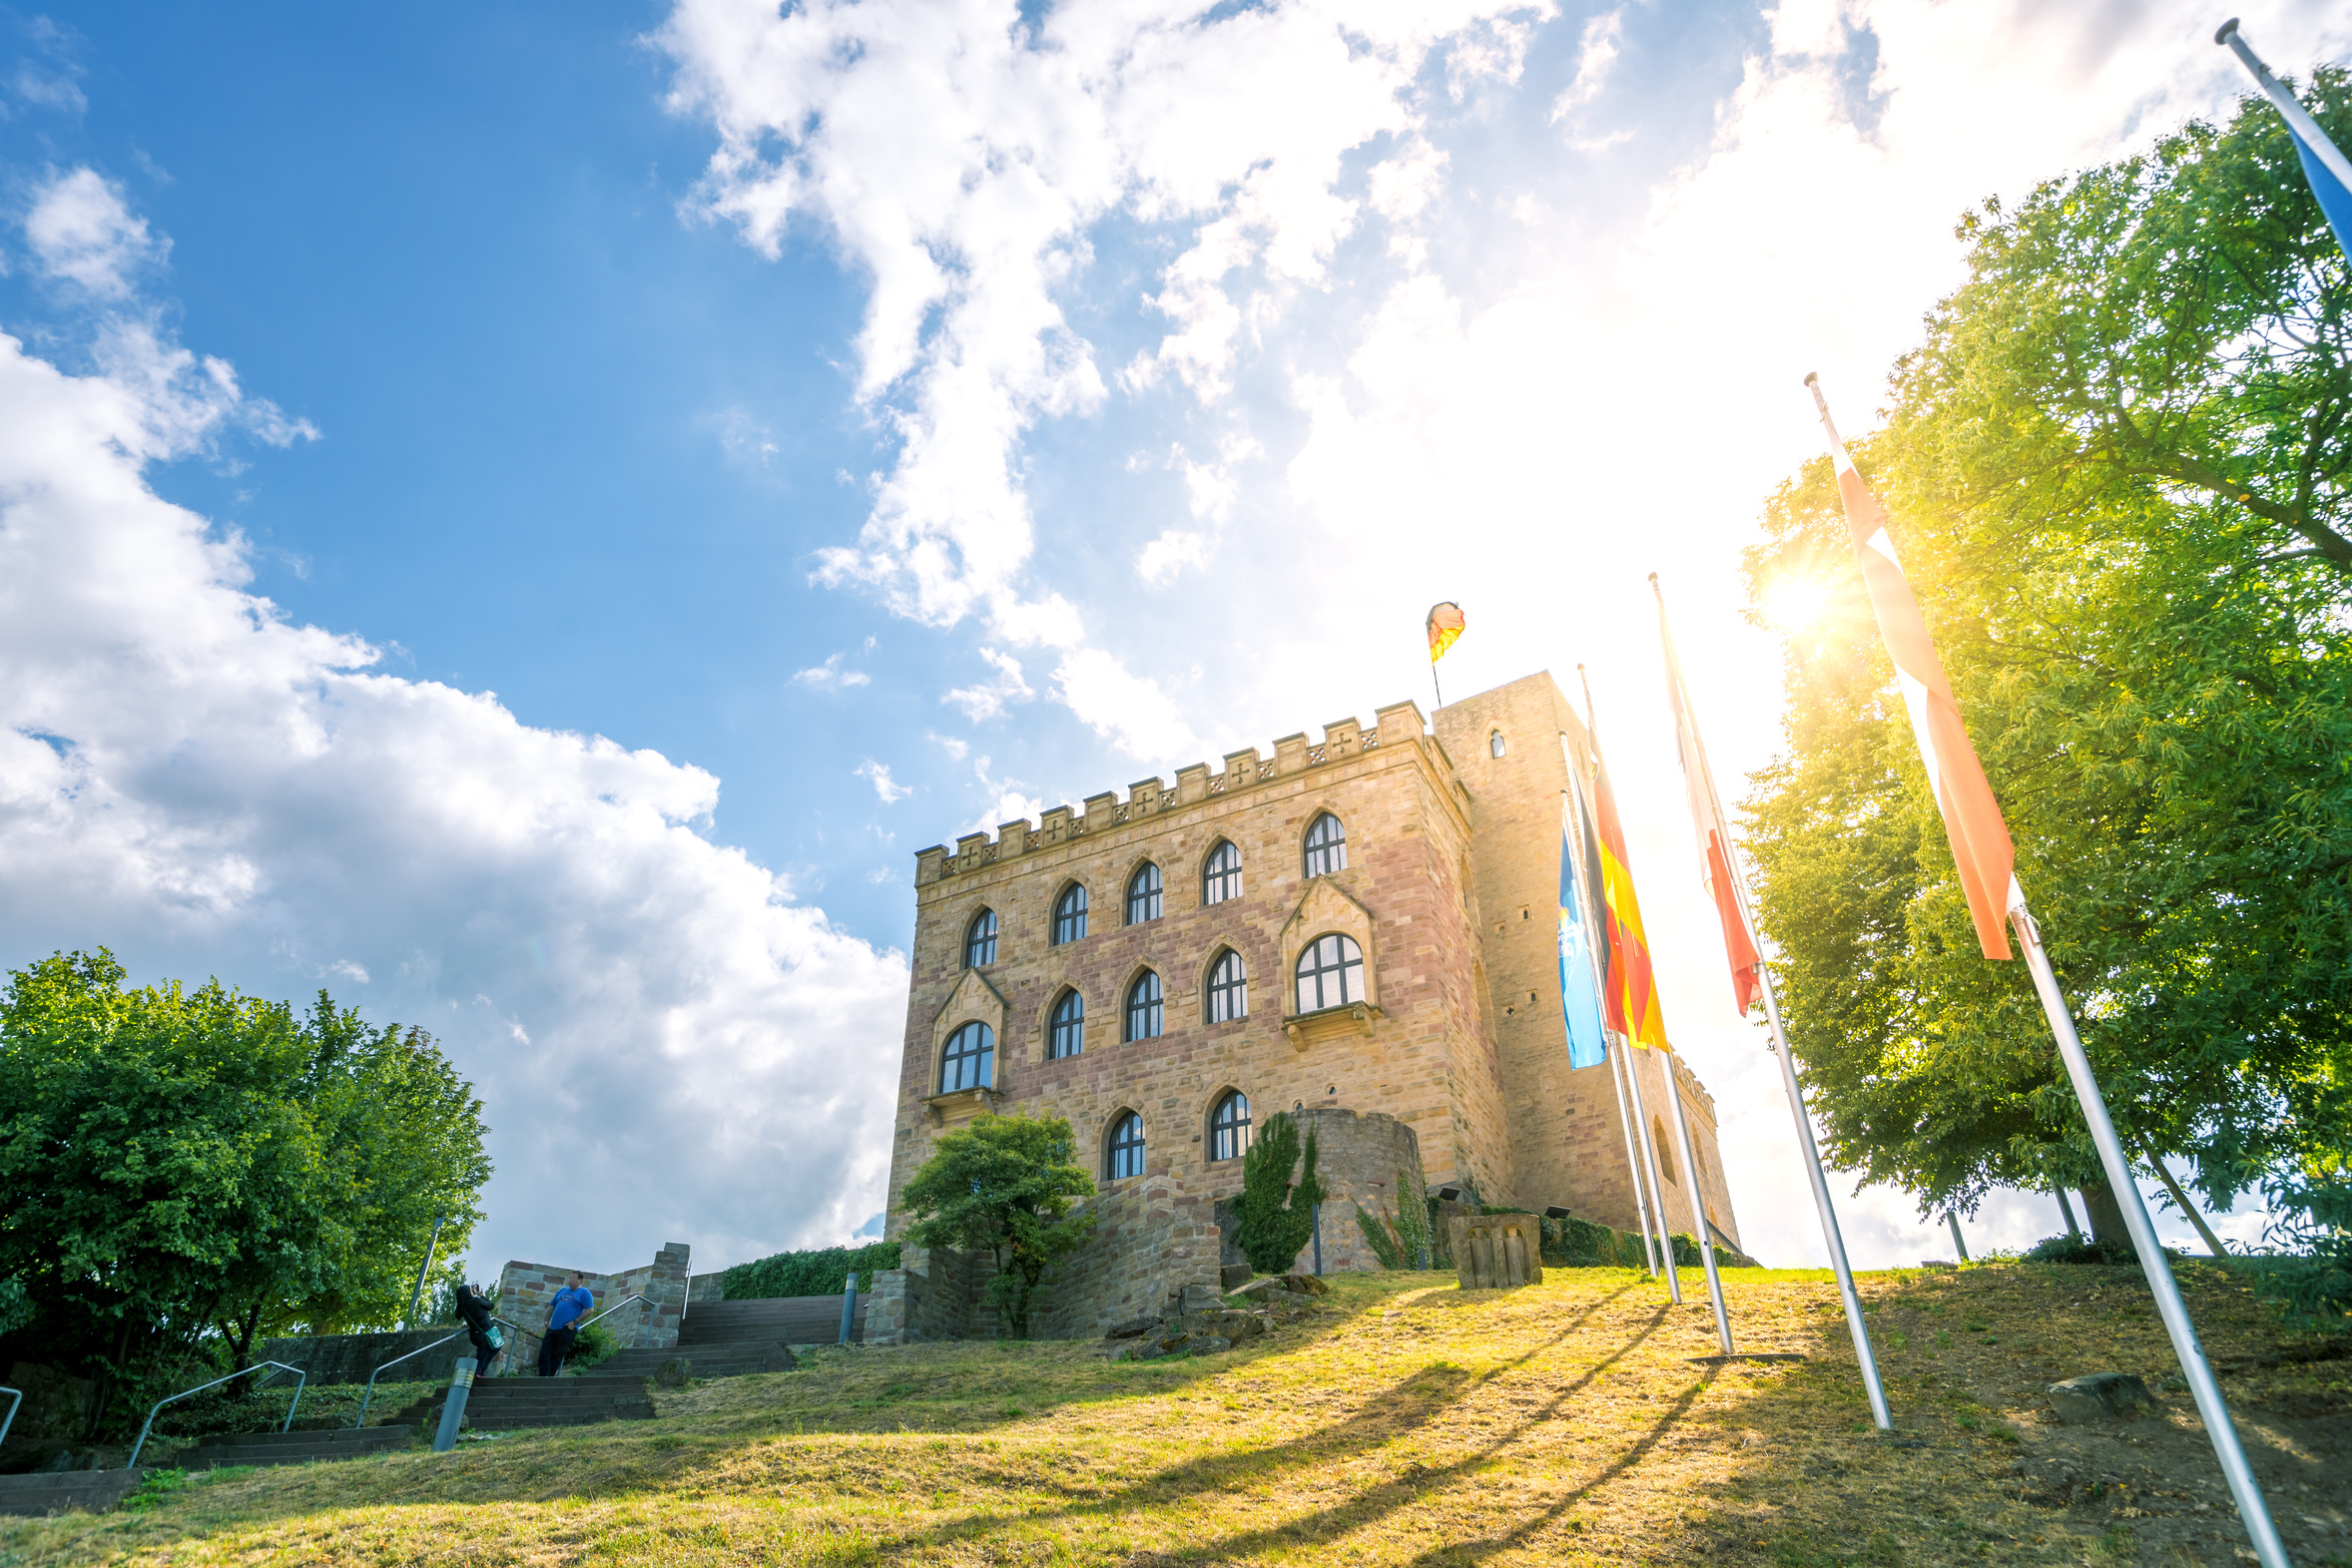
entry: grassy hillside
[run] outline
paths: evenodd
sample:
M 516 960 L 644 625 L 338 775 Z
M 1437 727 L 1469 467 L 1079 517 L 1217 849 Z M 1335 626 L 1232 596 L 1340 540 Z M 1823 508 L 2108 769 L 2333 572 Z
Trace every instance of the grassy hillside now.
M 1553 1271 L 1544 1286 L 1517 1293 L 1461 1293 L 1439 1276 L 1350 1277 L 1302 1321 L 1225 1356 L 1112 1364 L 1095 1343 L 973 1344 L 818 1351 L 808 1371 L 710 1382 L 662 1397 L 660 1420 L 499 1437 L 439 1458 L 420 1451 L 294 1470 L 226 1472 L 165 1492 L 118 1516 L 0 1523 L 0 1566 L 82 1563 L 895 1563 L 1841 1564 L 2230 1562 L 2241 1539 L 2184 1393 L 2161 1390 L 2173 1364 L 2135 1272 L 2002 1265 L 1866 1279 L 1902 1427 L 1893 1439 L 1872 1432 L 1826 1275 L 1747 1271 L 1728 1276 L 1742 1349 L 1802 1352 L 1805 1362 L 1706 1364 L 1714 1345 L 1701 1292 L 1675 1310 L 1659 1289 L 1622 1270 Z M 2348 1371 L 2341 1343 L 2286 1339 L 2234 1282 L 2192 1266 L 2187 1285 L 2299 1563 L 2352 1562 Z M 2056 1376 L 2132 1369 L 2160 1389 L 2161 1414 L 2097 1432 L 2052 1424 L 2038 1390 Z

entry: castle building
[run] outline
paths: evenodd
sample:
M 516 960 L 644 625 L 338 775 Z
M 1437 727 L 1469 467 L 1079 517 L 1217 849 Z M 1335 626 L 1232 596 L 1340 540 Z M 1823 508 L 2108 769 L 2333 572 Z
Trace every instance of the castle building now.
M 1637 1215 L 1609 1068 L 1570 1069 L 1557 978 L 1556 923 L 1561 801 L 1570 767 L 1589 768 L 1587 733 L 1549 675 L 1541 673 L 1438 710 L 1432 726 L 1410 701 L 1327 726 L 1319 744 L 1300 734 L 1131 787 L 917 853 L 917 913 L 889 1192 L 889 1235 L 904 1227 L 897 1198 L 939 1134 L 989 1112 L 1064 1116 L 1107 1195 L 1150 1178 L 1213 1200 L 1238 1192 L 1252 1128 L 1279 1110 L 1326 1131 L 1325 1181 L 1376 1211 L 1403 1196 L 1397 1168 L 1418 1158 L 1427 1188 L 1471 1187 L 1486 1203 L 1547 1208 L 1631 1230 Z M 1665 1179 L 1671 1229 L 1691 1231 L 1688 1191 L 1695 1180 L 1719 1241 L 1738 1247 L 1738 1230 L 1717 1149 L 1713 1100 L 1685 1066 L 1657 1051 L 1632 1051 Z M 1676 1170 L 1662 1073 L 1677 1070 L 1698 1171 Z M 1331 1267 L 1377 1267 L 1349 1226 L 1330 1227 Z M 1410 1130 L 1352 1142 L 1334 1116 L 1356 1126 Z

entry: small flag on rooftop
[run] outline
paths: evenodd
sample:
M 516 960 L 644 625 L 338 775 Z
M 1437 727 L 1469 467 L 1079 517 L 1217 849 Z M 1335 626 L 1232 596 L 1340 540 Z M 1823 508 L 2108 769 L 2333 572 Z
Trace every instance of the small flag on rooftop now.
M 2239 33 L 2237 19 L 2229 19 L 2216 33 L 2215 42 L 2232 50 L 2285 119 L 2308 182 L 2346 257 L 2352 259 L 2352 165 L 2301 104 L 2254 53 Z
M 1426 624 L 1431 659 L 1433 663 L 1442 657 L 1461 636 L 1465 628 L 1465 617 L 1460 605 L 1450 601 L 1436 604 L 1429 611 Z

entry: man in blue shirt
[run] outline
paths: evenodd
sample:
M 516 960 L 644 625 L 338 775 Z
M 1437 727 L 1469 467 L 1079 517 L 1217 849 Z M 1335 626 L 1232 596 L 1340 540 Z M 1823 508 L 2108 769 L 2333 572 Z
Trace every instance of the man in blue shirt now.
M 538 1364 L 539 1373 L 543 1378 L 558 1375 L 575 1339 L 579 1324 L 594 1307 L 593 1295 L 583 1287 L 583 1275 L 573 1272 L 565 1289 L 557 1293 L 551 1305 L 548 1329 L 541 1343 Z

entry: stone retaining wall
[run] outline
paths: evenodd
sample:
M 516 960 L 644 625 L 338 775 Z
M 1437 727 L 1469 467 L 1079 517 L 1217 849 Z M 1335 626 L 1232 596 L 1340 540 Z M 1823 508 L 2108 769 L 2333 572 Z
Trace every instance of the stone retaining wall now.
M 1096 1221 L 1086 1241 L 1042 1282 L 1039 1302 L 1032 1310 L 1030 1333 L 1037 1338 L 1081 1338 L 1099 1335 L 1114 1323 L 1154 1314 L 1172 1295 L 1196 1286 L 1220 1295 L 1221 1232 L 1214 1219 L 1214 1200 L 1174 1172 L 1163 1171 L 1119 1183 L 1089 1204 Z
M 256 1360 L 276 1360 L 301 1368 L 307 1373 L 306 1387 L 365 1382 L 377 1367 L 392 1359 L 423 1348 L 449 1335 L 459 1335 L 443 1355 L 416 1355 L 391 1372 L 394 1379 L 447 1378 L 455 1356 L 471 1353 L 462 1324 L 451 1322 L 416 1330 L 269 1339 L 261 1347 Z M 504 1368 L 493 1362 L 493 1374 Z
M 1392 1116 L 1337 1108 L 1310 1108 L 1289 1112 L 1303 1142 L 1311 1132 L 1317 1140 L 1319 1178 L 1325 1190 L 1321 1221 L 1322 1273 L 1381 1272 L 1383 1267 L 1357 1223 L 1356 1207 L 1393 1220 L 1403 1204 L 1426 1204 L 1426 1194 L 1417 1190 L 1400 1193 L 1400 1181 L 1410 1187 L 1421 1166 L 1418 1139 L 1412 1126 Z M 1290 1272 L 1303 1275 L 1316 1272 L 1313 1240 L 1299 1255 Z
M 607 1275 L 583 1269 L 584 1285 L 596 1298 L 591 1317 L 633 1294 L 643 1297 L 643 1303 L 624 1307 L 603 1320 L 622 1348 L 670 1348 L 676 1344 L 687 1304 L 691 1249 L 686 1243 L 666 1243 L 650 1265 Z M 500 1275 L 497 1314 L 521 1327 L 511 1358 L 526 1366 L 535 1360 L 556 1293 L 566 1285 L 571 1268 L 510 1261 Z

